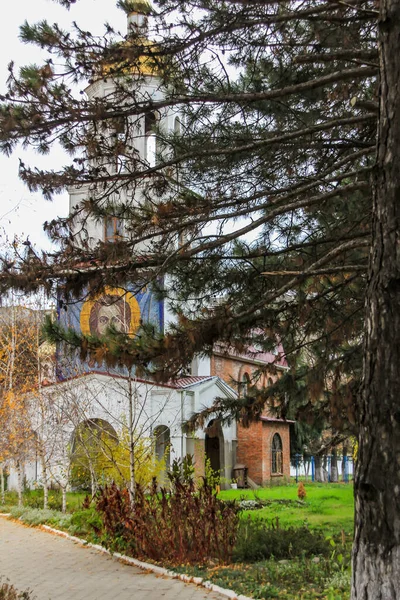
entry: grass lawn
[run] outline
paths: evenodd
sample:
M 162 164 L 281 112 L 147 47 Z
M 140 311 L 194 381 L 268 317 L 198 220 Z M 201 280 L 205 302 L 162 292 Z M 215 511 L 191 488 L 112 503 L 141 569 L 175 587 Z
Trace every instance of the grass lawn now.
M 268 505 L 261 509 L 249 511 L 243 511 L 242 518 L 246 518 L 249 514 L 252 518 L 271 520 L 278 518 L 280 526 L 300 526 L 306 523 L 312 528 L 322 529 L 330 535 L 343 531 L 348 535 L 352 535 L 353 530 L 354 510 L 353 488 L 352 484 L 330 484 L 308 483 L 304 486 L 307 494 L 303 504 L 297 502 L 297 483 L 280 486 L 276 486 L 269 488 L 261 488 L 257 490 L 228 490 L 220 492 L 219 497 L 224 500 L 231 500 L 254 499 L 268 502 Z M 281 501 L 292 501 L 287 503 Z

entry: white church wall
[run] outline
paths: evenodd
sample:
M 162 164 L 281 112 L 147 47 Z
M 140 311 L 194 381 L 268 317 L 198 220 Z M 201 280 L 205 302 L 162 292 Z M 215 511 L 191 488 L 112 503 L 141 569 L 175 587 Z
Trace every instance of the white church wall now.
M 129 405 L 132 401 L 134 417 L 134 432 L 140 437 L 152 437 L 156 428 L 160 426 L 168 427 L 171 447 L 170 452 L 171 461 L 175 459 L 181 459 L 188 454 L 194 454 L 194 438 L 205 441 L 205 432 L 200 428 L 192 435 L 183 433 L 182 425 L 194 412 L 212 404 L 216 396 L 222 396 L 224 391 L 215 377 L 195 385 L 190 389 L 181 390 L 165 386 L 160 386 L 147 382 L 102 374 L 94 373 L 71 380 L 50 386 L 44 389 L 50 403 L 59 404 L 63 412 L 54 419 L 49 416 L 47 424 L 48 471 L 53 482 L 61 482 L 67 469 L 68 458 L 65 453 L 67 445 L 71 448 L 75 429 L 83 422 L 93 420 L 101 420 L 107 423 L 120 435 L 129 418 Z M 222 475 L 225 480 L 229 480 L 235 459 L 236 425 L 223 426 L 223 454 Z M 41 484 L 42 471 L 39 461 L 32 461 L 25 464 L 25 477 L 29 487 Z M 9 489 L 17 489 L 17 475 L 14 468 L 10 468 Z

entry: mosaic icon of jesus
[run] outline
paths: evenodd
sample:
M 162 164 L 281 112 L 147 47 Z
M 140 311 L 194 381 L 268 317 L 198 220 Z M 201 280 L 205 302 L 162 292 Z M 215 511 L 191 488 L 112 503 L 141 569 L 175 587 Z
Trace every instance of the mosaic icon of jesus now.
M 129 333 L 131 318 L 131 311 L 129 305 L 121 297 L 105 294 L 100 299 L 95 302 L 90 311 L 89 324 L 90 331 L 93 335 L 102 336 L 106 334 L 109 329 L 112 329 L 122 333 Z
M 110 329 L 130 335 L 134 334 L 138 328 L 140 323 L 140 309 L 136 298 L 130 293 L 120 288 L 106 288 L 101 294 L 92 300 L 87 300 L 83 305 L 80 318 L 81 329 L 83 333 L 87 335 L 104 336 Z

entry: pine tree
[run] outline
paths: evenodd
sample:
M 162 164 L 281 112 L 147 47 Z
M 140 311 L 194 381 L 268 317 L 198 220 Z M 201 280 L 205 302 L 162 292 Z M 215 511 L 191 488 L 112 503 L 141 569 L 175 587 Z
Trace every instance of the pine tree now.
M 29 247 L 23 261 L 4 258 L 0 289 L 35 290 L 44 285 L 50 292 L 61 278 L 66 300 L 83 293 L 96 293 L 104 284 L 119 286 L 128 281 L 152 281 L 160 296 L 168 297 L 177 317 L 176 326 L 163 336 L 146 327 L 133 339 L 112 331 L 106 340 L 86 339 L 53 326 L 48 333 L 55 339 L 65 339 L 108 364 L 124 363 L 156 377 L 171 377 L 196 353 L 209 353 L 217 341 L 240 351 L 250 343 L 268 351 L 281 339 L 293 370 L 269 391 L 259 391 L 236 405 L 217 404 L 213 411 L 239 418 L 255 418 L 271 393 L 297 399 L 299 412 L 311 413 L 316 402 L 335 425 L 348 420 L 360 431 L 359 468 L 356 483 L 356 538 L 354 549 L 353 598 L 394 599 L 400 586 L 399 557 L 400 484 L 397 463 L 399 448 L 397 345 L 399 327 L 397 238 L 398 226 L 397 189 L 398 119 L 395 92 L 398 79 L 400 0 L 306 0 L 301 3 L 280 0 L 222 2 L 161 0 L 154 9 L 139 7 L 150 16 L 149 32 L 133 26 L 122 43 L 110 26 L 104 38 L 96 38 L 76 27 L 72 34 L 46 22 L 22 27 L 22 39 L 47 48 L 50 57 L 44 65 L 27 67 L 18 75 L 10 68 L 9 91 L 0 108 L 0 149 L 10 154 L 20 142 L 46 154 L 56 139 L 73 157 L 72 164 L 57 173 L 40 171 L 21 164 L 21 176 L 31 190 L 41 189 L 49 199 L 67 186 L 79 186 L 87 193 L 68 219 L 45 224 L 50 236 L 61 244 L 59 252 L 41 257 Z M 123 224 L 123 234 L 94 245 L 86 233 L 90 219 Z M 157 138 L 155 162 L 142 161 L 136 151 L 136 141 L 151 131 Z M 75 94 L 77 86 L 101 80 L 113 81 L 113 90 L 102 98 Z M 162 119 L 175 110 L 185 111 L 173 135 L 165 135 Z M 164 95 L 145 96 L 140 89 L 147 76 L 154 75 Z M 367 295 L 366 344 L 364 351 L 364 297 Z M 365 360 L 362 400 L 356 403 Z M 128 0 L 119 4 L 129 13 L 136 6 Z M 378 152 L 376 156 L 376 135 L 378 118 Z M 167 275 L 170 286 L 160 284 Z

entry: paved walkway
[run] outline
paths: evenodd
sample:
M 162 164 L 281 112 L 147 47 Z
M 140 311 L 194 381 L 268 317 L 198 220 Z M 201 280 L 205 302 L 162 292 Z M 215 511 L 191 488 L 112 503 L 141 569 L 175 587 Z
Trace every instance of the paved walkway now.
M 159 576 L 122 563 L 93 549 L 83 547 L 71 541 L 35 528 L 30 528 L 0 517 L 0 576 L 8 580 L 20 591 L 30 588 L 37 600 L 183 600 L 222 600 L 222 596 L 191 584 L 186 584 L 181 581 Z

